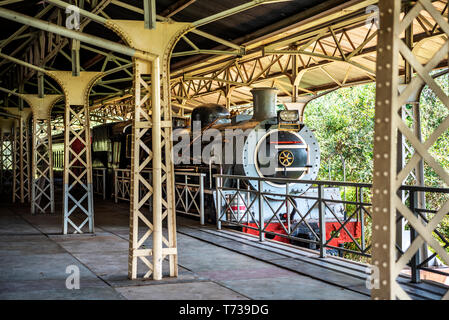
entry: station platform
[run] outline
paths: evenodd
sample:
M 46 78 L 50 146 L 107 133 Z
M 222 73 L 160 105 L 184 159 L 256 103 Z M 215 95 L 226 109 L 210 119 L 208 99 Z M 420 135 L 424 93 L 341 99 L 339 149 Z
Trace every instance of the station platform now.
M 26 205 L 0 203 L 0 299 L 137 299 L 160 300 L 292 300 L 368 300 L 370 293 L 366 286 L 367 272 L 366 265 L 346 261 L 336 257 L 321 258 L 313 251 L 268 241 L 261 243 L 254 237 L 232 230 L 218 230 L 213 226 L 201 226 L 196 219 L 177 217 L 177 228 L 179 277 L 171 278 L 166 274 L 162 281 L 128 279 L 128 257 L 129 203 L 113 204 L 109 201 L 95 199 L 95 234 L 82 234 L 62 235 L 62 215 L 31 215 Z M 416 299 L 440 299 L 446 289 L 436 284 L 423 283 L 413 285 L 403 276 L 402 285 Z M 70 290 L 66 288 L 66 267 L 76 265 L 80 271 L 80 289 Z

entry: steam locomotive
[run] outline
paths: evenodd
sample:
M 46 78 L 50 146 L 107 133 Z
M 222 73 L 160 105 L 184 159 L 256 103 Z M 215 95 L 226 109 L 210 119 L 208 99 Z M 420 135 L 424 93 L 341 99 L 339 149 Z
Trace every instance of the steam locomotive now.
M 261 187 L 262 191 L 270 194 L 262 209 L 264 222 L 268 224 L 265 230 L 272 233 L 270 238 L 284 242 L 292 242 L 288 238 L 273 234 L 284 234 L 287 221 L 294 225 L 294 237 L 313 240 L 312 228 L 318 235 L 318 209 L 316 205 L 317 189 L 306 183 L 286 183 L 270 181 L 269 178 L 284 178 L 298 180 L 315 180 L 320 166 L 320 152 L 318 143 L 314 134 L 300 119 L 298 110 L 276 110 L 276 88 L 256 88 L 251 91 L 253 95 L 253 115 L 231 115 L 227 109 L 217 104 L 208 104 L 193 108 L 189 127 L 187 119 L 173 117 L 173 135 L 175 171 L 202 173 L 206 175 L 204 193 L 206 219 L 212 223 L 216 223 L 217 211 L 216 205 L 218 196 L 215 191 L 215 183 L 214 174 L 264 178 L 261 182 L 254 180 L 245 180 L 247 189 L 257 190 Z M 107 192 L 112 195 L 113 177 L 113 168 L 130 168 L 131 152 L 131 121 L 101 125 L 92 129 L 92 155 L 93 167 L 106 168 L 108 173 Z M 255 194 L 248 191 L 246 203 L 237 199 L 228 208 L 227 219 L 230 223 L 240 221 L 240 217 L 250 211 L 253 217 L 258 217 L 259 205 L 258 201 L 252 201 Z M 341 225 L 336 218 L 342 221 L 345 214 L 343 204 L 336 202 L 329 202 L 325 214 L 327 240 L 334 231 L 339 229 Z M 302 195 L 304 198 L 295 198 L 296 208 L 291 211 L 291 206 L 280 207 L 282 197 L 275 195 L 287 193 L 294 195 Z M 336 246 L 353 240 L 343 229 L 328 245 Z M 336 188 L 324 188 L 324 199 L 341 200 L 340 191 Z M 345 225 L 354 239 L 360 237 L 360 223 L 351 221 Z M 242 231 L 252 234 L 259 234 L 253 227 L 257 224 L 256 218 L 246 219 Z M 229 189 L 235 188 L 235 179 L 223 179 L 223 186 Z M 230 200 L 235 195 L 235 190 L 223 190 L 222 194 Z M 295 244 L 314 249 L 315 245 L 310 242 L 296 242 Z M 142 139 L 151 146 L 151 132 Z M 273 219 L 273 208 L 280 208 L 276 213 L 279 219 Z M 306 221 L 301 221 L 301 216 L 309 212 Z M 249 208 L 245 207 L 248 203 L 253 203 Z

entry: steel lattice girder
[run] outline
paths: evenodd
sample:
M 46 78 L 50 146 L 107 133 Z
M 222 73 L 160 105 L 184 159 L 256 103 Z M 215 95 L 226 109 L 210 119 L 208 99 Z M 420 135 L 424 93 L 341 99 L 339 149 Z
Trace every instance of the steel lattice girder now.
M 401 18 L 401 1 L 380 0 L 380 27 L 377 69 L 377 85 L 375 126 L 373 195 L 373 266 L 379 269 L 377 282 L 372 292 L 373 299 L 410 299 L 408 295 L 400 286 L 397 280 L 399 274 L 424 243 L 433 248 L 445 263 L 449 265 L 449 255 L 433 236 L 433 231 L 449 210 L 449 201 L 443 204 L 431 220 L 426 225 L 408 208 L 404 205 L 398 195 L 398 191 L 404 180 L 417 165 L 420 160 L 425 161 L 445 183 L 449 185 L 449 175 L 428 151 L 441 134 L 449 129 L 449 122 L 446 118 L 429 138 L 423 144 L 403 121 L 399 112 L 414 91 L 425 83 L 449 109 L 449 99 L 429 74 L 447 54 L 449 47 L 449 42 L 445 40 L 430 61 L 424 67 L 415 55 L 399 36 L 417 17 L 420 11 L 424 10 L 433 17 L 445 34 L 449 35 L 449 25 L 429 0 L 420 0 Z M 418 235 L 407 250 L 397 260 L 396 244 L 396 212 L 405 218 Z M 404 168 L 398 172 L 396 167 L 397 147 L 396 132 L 401 133 L 411 145 L 415 152 Z M 410 81 L 402 92 L 398 94 L 399 79 L 398 72 L 400 54 L 419 75 Z M 449 299 L 449 290 L 442 298 Z
M 191 28 L 190 24 L 176 23 L 157 23 L 155 29 L 145 29 L 143 23 L 138 21 L 108 21 L 107 26 L 119 34 L 131 45 L 142 50 L 151 50 L 159 57 L 153 61 L 145 61 L 138 58 L 134 58 L 134 103 L 133 132 L 131 166 L 130 225 L 129 278 L 133 279 L 137 278 L 137 268 L 138 260 L 142 261 L 148 269 L 144 277 L 152 276 L 156 280 L 162 279 L 163 260 L 168 256 L 169 262 L 170 276 L 178 276 L 176 234 L 176 214 L 174 204 L 174 170 L 171 158 L 172 143 L 171 138 L 172 125 L 171 121 L 169 65 L 170 54 L 179 38 Z M 143 214 L 143 207 L 148 201 L 152 197 L 152 208 L 153 220 L 152 222 Z M 140 137 L 151 128 L 152 132 L 152 144 L 151 149 L 146 146 Z M 142 171 L 151 161 L 152 165 L 152 177 L 151 182 L 146 180 L 142 175 Z M 143 249 L 142 245 L 151 235 L 153 244 L 152 249 Z M 153 80 L 150 87 L 142 78 L 142 74 L 150 74 Z M 168 238 L 164 237 L 162 233 L 163 220 L 167 220 Z M 143 225 L 147 230 L 142 237 L 139 237 L 139 225 Z M 166 197 L 162 197 L 162 185 L 166 188 Z M 162 93 L 158 81 L 162 74 Z M 141 40 L 149 38 L 153 39 L 151 43 Z M 152 255 L 152 262 L 147 258 Z M 151 115 L 149 106 L 151 99 Z M 141 192 L 143 186 L 145 193 Z
M 371 12 L 367 12 L 367 6 L 377 1 L 363 1 L 352 5 L 345 15 L 340 17 L 336 12 L 331 10 L 326 16 L 309 23 L 302 27 L 287 28 L 281 36 L 277 34 L 266 39 L 246 45 L 247 53 L 242 57 L 224 59 L 219 57 L 204 61 L 197 67 L 187 67 L 183 73 L 186 77 L 184 89 L 180 85 L 180 73 L 174 72 L 172 84 L 173 105 L 178 108 L 189 110 L 197 104 L 208 102 L 219 102 L 228 106 L 248 103 L 250 98 L 249 90 L 251 85 L 272 85 L 280 88 L 283 102 L 296 101 L 298 95 L 314 93 L 321 90 L 373 81 L 374 77 L 373 71 L 375 62 L 376 34 L 376 26 Z M 415 24 L 415 42 L 424 39 L 438 38 L 442 31 L 431 17 L 423 13 Z M 107 19 L 96 16 L 111 1 L 102 1 L 89 17 L 82 21 L 83 26 L 93 19 L 103 24 Z M 104 68 L 109 61 L 130 63 L 110 52 L 104 52 L 85 46 L 84 49 L 93 50 L 104 56 Z M 226 68 L 225 77 L 215 74 L 226 62 L 239 65 L 239 70 L 235 67 Z M 245 68 L 248 72 L 257 64 L 262 73 L 258 72 L 249 77 L 245 74 Z M 317 78 L 325 79 L 327 83 L 313 85 L 310 81 Z M 111 95 L 116 95 L 121 91 L 108 84 L 109 89 L 116 91 Z M 311 24 L 316 30 L 311 32 L 306 28 Z M 143 13 L 142 9 L 135 8 L 132 10 Z M 438 4 L 438 11 L 446 10 Z M 191 32 L 197 33 L 201 31 L 192 28 Z M 276 63 L 271 64 L 274 54 Z M 232 47 L 232 43 L 228 43 L 228 47 Z M 209 69 L 214 65 L 217 69 Z M 210 73 L 203 73 L 208 69 Z

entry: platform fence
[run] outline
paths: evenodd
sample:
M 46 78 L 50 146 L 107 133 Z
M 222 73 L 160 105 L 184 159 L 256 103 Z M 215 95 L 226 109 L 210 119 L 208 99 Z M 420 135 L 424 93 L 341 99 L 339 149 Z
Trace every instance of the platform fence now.
M 93 184 L 93 190 L 94 194 L 96 194 L 101 195 L 104 200 L 106 199 L 106 179 L 107 169 L 105 168 L 93 168 L 92 170 Z
M 117 204 L 119 200 L 130 201 L 131 181 L 131 169 L 114 169 L 114 200 Z M 141 174 L 147 181 L 151 180 L 152 174 L 151 170 L 142 170 Z M 144 186 L 141 186 L 140 191 L 141 198 L 147 192 Z M 148 203 L 151 207 L 151 196 L 148 200 Z
M 176 189 L 175 200 L 176 212 L 185 215 L 197 217 L 200 219 L 200 224 L 204 226 L 204 177 L 207 175 L 203 173 L 195 173 L 175 172 L 175 191 Z
M 196 217 L 200 219 L 200 224 L 204 225 L 204 180 L 205 174 L 199 173 L 195 173 L 175 172 L 175 191 L 176 189 L 175 199 L 176 213 Z M 117 204 L 119 200 L 128 201 L 130 200 L 130 189 L 131 173 L 130 169 L 114 169 L 114 200 Z M 142 173 L 146 179 L 151 180 L 151 170 L 143 170 Z M 151 196 L 148 201 L 148 205 L 151 206 Z M 163 186 L 163 192 L 165 192 L 165 186 Z M 142 188 L 141 193 L 146 192 Z
M 382 226 L 373 226 L 372 221 L 373 210 L 371 202 L 372 194 L 372 184 L 328 181 L 317 181 L 223 175 L 215 175 L 215 196 L 217 228 L 228 227 L 240 230 L 258 236 L 259 241 L 275 240 L 319 251 L 319 256 L 336 255 L 356 261 L 370 263 L 372 246 L 371 237 L 373 228 L 378 228 Z M 443 198 L 449 195 L 449 189 L 411 186 L 402 186 L 401 190 L 408 194 L 406 203 L 414 214 L 427 223 L 438 210 L 418 207 L 417 202 L 418 194 L 423 192 Z M 449 277 L 449 273 L 428 266 L 429 262 L 436 257 L 436 253 L 431 253 L 422 260 L 419 251 L 409 265 L 412 282 L 419 282 L 421 270 Z M 444 248 L 449 248 L 449 241 L 443 230 L 449 231 L 449 225 L 438 225 L 434 231 L 435 236 Z M 291 185 L 299 183 L 309 185 L 314 192 L 307 192 L 300 195 L 291 192 Z M 409 243 L 413 243 L 418 234 L 401 217 L 395 222 L 409 230 Z M 263 182 L 281 185 L 285 185 L 284 191 L 274 193 L 264 190 Z M 325 196 L 327 188 L 338 189 L 341 195 L 346 190 L 346 200 L 339 198 L 329 198 Z M 397 244 L 398 259 L 404 252 L 402 244 Z M 308 205 L 298 205 L 302 202 Z M 383 214 L 375 211 L 374 214 Z M 449 212 L 447 216 L 449 223 Z

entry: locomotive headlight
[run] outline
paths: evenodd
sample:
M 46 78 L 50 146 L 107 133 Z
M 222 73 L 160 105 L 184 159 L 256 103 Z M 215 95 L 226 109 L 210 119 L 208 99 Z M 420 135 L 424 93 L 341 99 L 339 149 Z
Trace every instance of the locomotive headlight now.
M 295 122 L 299 121 L 299 114 L 298 110 L 282 110 L 284 111 L 280 111 L 279 116 L 280 120 L 284 122 Z

